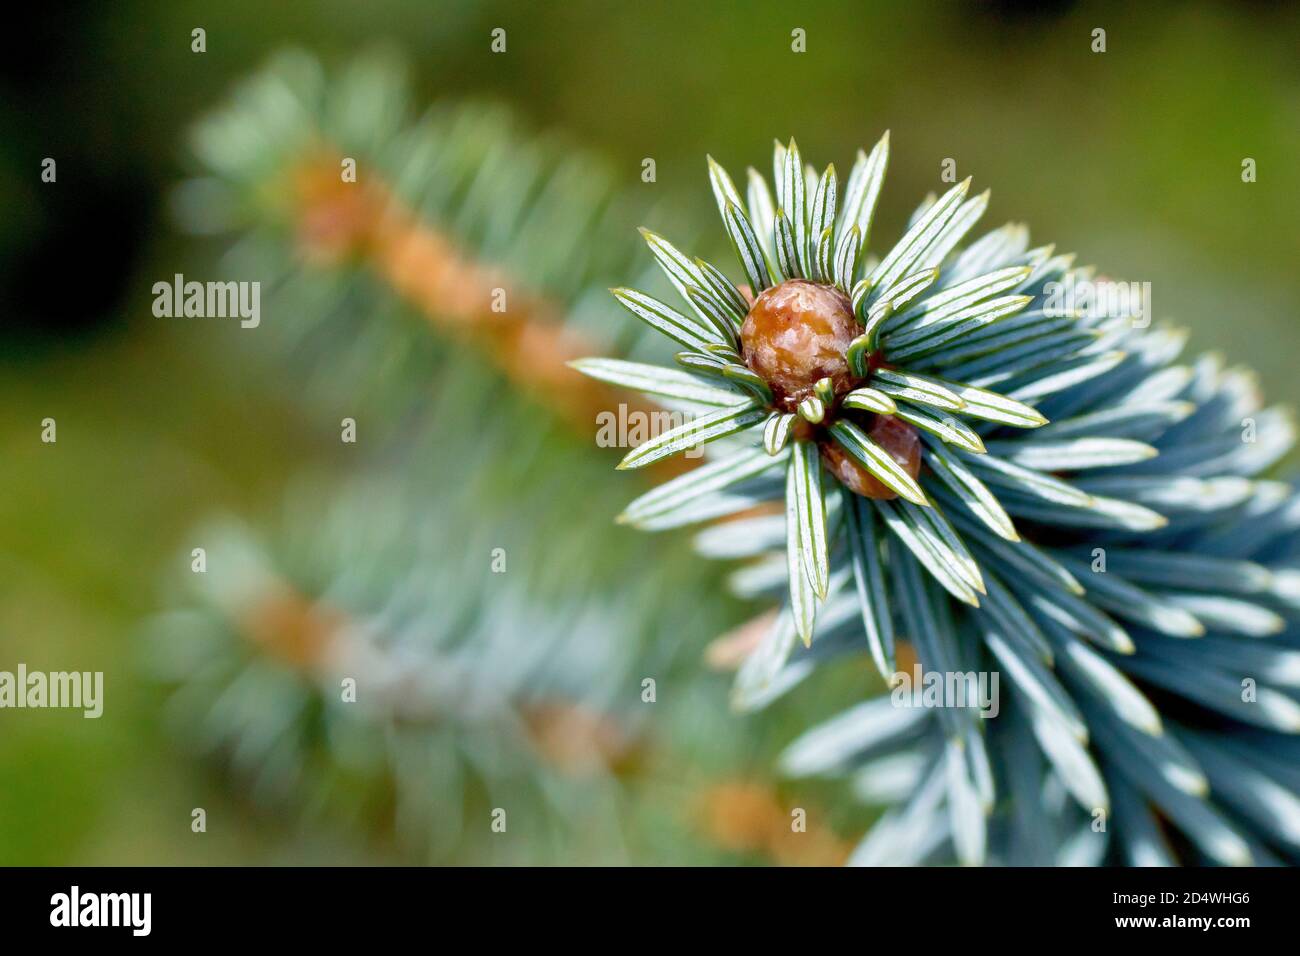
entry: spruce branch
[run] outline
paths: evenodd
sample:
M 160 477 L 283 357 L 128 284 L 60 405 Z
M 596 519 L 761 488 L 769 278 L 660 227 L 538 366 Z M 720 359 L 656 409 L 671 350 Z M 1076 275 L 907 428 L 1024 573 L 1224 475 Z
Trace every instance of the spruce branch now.
M 598 310 L 598 295 L 631 267 L 639 250 L 625 228 L 644 206 L 597 160 L 554 139 L 527 132 L 500 106 L 483 103 L 441 105 L 417 115 L 401 60 L 381 51 L 360 57 L 333 77 L 309 54 L 281 53 L 192 131 L 192 151 L 201 169 L 178 190 L 175 205 L 184 225 L 194 233 L 230 235 L 229 264 L 242 274 L 261 276 L 273 295 L 264 339 L 302 366 L 317 389 L 336 401 L 340 391 L 378 403 L 400 416 L 423 405 L 446 357 L 445 343 L 482 354 L 518 392 L 529 395 L 586 435 L 600 413 L 619 408 L 656 420 L 665 414 L 664 404 L 624 391 L 618 383 L 576 374 L 570 363 L 596 350 L 653 354 L 648 337 L 614 332 Z M 666 463 L 666 474 L 680 473 L 688 463 Z M 341 175 L 344 159 L 354 164 L 355 177 Z M 415 323 L 393 312 L 415 313 Z
M 189 741 L 223 768 L 252 802 L 382 841 L 395 839 L 405 856 L 443 862 L 473 852 L 515 862 L 555 862 L 541 833 L 570 843 L 573 819 L 605 837 L 610 860 L 619 860 L 623 774 L 639 760 L 646 744 L 632 689 L 648 661 L 642 632 L 622 621 L 599 589 L 570 567 L 562 588 L 544 570 L 516 562 L 509 574 L 486 573 L 468 554 L 487 562 L 495 546 L 514 556 L 524 550 L 501 531 L 520 521 L 517 512 L 480 505 L 472 514 L 451 499 L 431 504 L 411 482 L 372 476 L 345 481 L 302 479 L 289 488 L 282 517 L 265 531 L 224 515 L 195 528 L 191 539 L 205 542 L 208 565 L 205 574 L 187 574 L 185 591 L 145 629 L 148 656 L 157 677 L 173 689 L 169 712 Z M 531 836 L 494 845 L 484 839 L 491 808 L 506 808 L 512 829 Z M 629 605 L 651 598 L 638 586 L 622 596 Z M 451 539 L 464 551 L 445 554 Z
M 569 364 L 592 350 L 585 336 L 564 324 L 562 306 L 523 287 L 505 269 L 470 255 L 451 235 L 422 221 L 395 196 L 381 179 L 372 175 L 363 183 L 343 183 L 338 174 L 340 159 L 328 154 L 308 160 L 288 174 L 298 247 L 307 261 L 324 269 L 347 261 L 364 265 L 441 333 L 482 351 L 516 388 L 533 395 L 577 427 L 589 427 L 599 413 L 630 399 L 592 378 L 574 376 Z M 494 300 L 509 303 L 505 310 L 493 309 Z M 651 412 L 656 406 L 645 402 L 638 410 Z
M 806 733 L 787 750 L 781 765 L 790 775 L 849 775 L 860 798 L 890 807 L 852 856 L 859 863 L 1267 862 L 1300 859 L 1300 779 L 1291 769 L 1300 736 L 1296 570 L 1300 557 L 1300 513 L 1292 487 L 1263 477 L 1295 442 L 1289 415 L 1263 406 L 1247 375 L 1208 358 L 1179 363 L 1186 336 L 1098 306 L 1060 306 L 1059 289 L 1105 281 L 1050 246 L 1031 247 L 1027 228 L 1012 223 L 962 245 L 988 205 L 988 193 L 969 198 L 969 180 L 921 203 L 898 241 L 877 259 L 865 247 L 888 159 L 888 136 L 855 162 L 841 193 L 833 166 L 818 177 L 791 142 L 774 150 L 775 197 L 752 168 L 743 202 L 725 171 L 710 158 L 709 179 L 737 259 L 736 282 L 655 236 L 651 248 L 690 311 L 659 301 L 632 314 L 677 340 L 680 363 L 734 399 L 718 412 L 713 460 L 694 476 L 668 482 L 629 505 L 625 520 L 651 530 L 733 515 L 696 539 L 706 556 L 755 559 L 731 578 L 740 596 L 787 594 L 773 623 L 727 639 L 714 656 L 739 662 L 734 701 L 742 710 L 767 706 L 828 661 L 862 653 L 894 687 L 902 686 L 896 658 L 910 647 L 921 669 L 942 679 L 1000 675 L 1000 711 L 900 705 L 895 694 L 874 698 Z M 779 502 L 785 516 L 762 513 Z

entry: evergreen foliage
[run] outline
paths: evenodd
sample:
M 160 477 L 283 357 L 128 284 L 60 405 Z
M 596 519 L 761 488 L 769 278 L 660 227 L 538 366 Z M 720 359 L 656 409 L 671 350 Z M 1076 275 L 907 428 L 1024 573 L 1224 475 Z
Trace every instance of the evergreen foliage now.
M 799 738 L 783 758 L 791 775 L 848 773 L 862 798 L 892 807 L 855 853 L 856 862 L 1271 862 L 1300 852 L 1300 780 L 1293 771 L 1300 723 L 1297 604 L 1300 509 L 1290 486 L 1265 477 L 1295 440 L 1288 415 L 1263 406 L 1250 375 L 1212 356 L 1182 360 L 1185 335 L 1103 307 L 1060 307 L 1058 290 L 1086 286 L 1096 275 L 1048 246 L 1031 247 L 1027 228 L 1014 222 L 963 244 L 987 205 L 988 193 L 968 198 L 968 181 L 922 203 L 901 238 L 877 258 L 865 251 L 888 158 L 888 136 L 857 159 L 837 204 L 837 172 L 804 165 L 793 142 L 774 151 L 775 200 L 759 171 L 749 169 L 747 199 L 712 159 L 708 177 L 736 254 L 738 281 L 649 232 L 651 252 L 681 294 L 686 311 L 632 290 L 614 290 L 623 307 L 679 344 L 677 370 L 590 359 L 577 366 L 592 375 L 692 404 L 698 417 L 630 453 L 623 466 L 639 466 L 698 443 L 713 442 L 711 463 L 653 489 L 627 507 L 625 521 L 654 530 L 740 514 L 700 534 L 700 548 L 714 557 L 757 559 L 733 578 L 742 595 L 787 592 L 778 620 L 739 669 L 733 700 L 742 710 L 766 706 L 829 660 L 868 655 L 886 680 L 895 681 L 900 637 L 924 669 L 945 678 L 999 672 L 1001 712 L 982 717 L 974 707 L 901 707 L 898 694 L 869 700 Z M 766 380 L 746 363 L 744 334 L 764 290 L 802 277 L 849 296 L 859 329 L 843 356 L 855 379 L 846 395 L 825 377 L 794 411 L 780 405 Z M 920 431 L 923 468 L 914 476 L 866 433 L 866 422 L 892 416 Z M 888 489 L 868 497 L 845 485 L 824 450 L 830 440 Z

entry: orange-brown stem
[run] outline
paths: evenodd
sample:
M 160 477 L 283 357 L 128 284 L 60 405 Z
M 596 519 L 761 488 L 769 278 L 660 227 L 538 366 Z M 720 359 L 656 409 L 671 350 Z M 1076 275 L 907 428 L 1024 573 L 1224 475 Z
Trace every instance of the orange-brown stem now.
M 563 326 L 557 306 L 519 287 L 500 269 L 473 259 L 444 234 L 422 222 L 380 182 L 350 183 L 341 181 L 338 158 L 324 149 L 292 171 L 290 185 L 294 199 L 299 250 L 307 261 L 326 266 L 349 260 L 367 264 L 398 294 L 440 330 L 481 348 L 507 377 L 582 430 L 593 429 L 598 414 L 626 406 L 629 412 L 654 412 L 656 405 L 575 372 L 566 363 L 598 351 Z M 695 463 L 675 456 L 662 467 L 677 474 Z M 495 311 L 492 305 L 502 299 L 496 290 L 504 290 L 505 311 Z

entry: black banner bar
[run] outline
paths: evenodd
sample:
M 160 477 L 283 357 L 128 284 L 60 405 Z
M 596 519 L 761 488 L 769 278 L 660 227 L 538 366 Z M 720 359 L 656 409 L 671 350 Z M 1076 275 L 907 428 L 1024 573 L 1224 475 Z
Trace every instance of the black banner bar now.
M 475 932 L 490 940 L 511 929 L 534 932 L 540 944 L 586 939 L 611 943 L 627 938 L 618 931 L 660 934 L 675 926 L 678 941 L 719 933 L 731 942 L 772 932 L 845 931 L 847 921 L 873 936 L 884 928 L 940 940 L 996 930 L 999 939 L 1042 941 L 1046 927 L 1062 942 L 1101 936 L 1159 939 L 1197 935 L 1227 942 L 1247 932 L 1289 930 L 1295 921 L 1297 880 L 1294 870 L 845 869 L 841 870 L 709 869 L 234 869 L 67 868 L 0 870 L 0 912 L 7 940 L 76 935 L 80 942 L 154 940 L 173 942 L 313 942 L 374 941 L 377 933 L 409 932 L 436 945 L 437 933 Z

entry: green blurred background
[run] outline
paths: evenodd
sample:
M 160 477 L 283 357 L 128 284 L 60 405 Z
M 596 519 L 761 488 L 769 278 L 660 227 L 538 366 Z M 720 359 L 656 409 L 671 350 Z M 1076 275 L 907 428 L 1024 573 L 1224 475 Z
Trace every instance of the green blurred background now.
M 181 270 L 198 273 L 220 250 L 180 235 L 167 211 L 170 189 L 188 170 L 185 137 L 190 125 L 276 50 L 292 43 L 335 65 L 379 41 L 410 59 L 419 103 L 483 95 L 506 102 L 535 129 L 557 129 L 608 160 L 630 189 L 650 190 L 709 215 L 704 152 L 738 172 L 748 163 L 765 169 L 773 136 L 795 136 L 811 162 L 847 165 L 854 150 L 892 129 L 893 156 L 875 235 L 894 235 L 923 194 L 937 188 L 943 159 L 994 193 L 986 225 L 1013 219 L 1112 276 L 1151 282 L 1156 316 L 1192 328 L 1192 344 L 1256 368 L 1272 401 L 1295 403 L 1300 236 L 1300 9 L 1267 3 L 1106 4 L 752 3 L 266 2 L 87 3 L 7 32 L 0 68 L 0 283 L 3 289 L 0 384 L 0 668 L 105 670 L 110 720 L 87 721 L 59 711 L 0 711 L 0 863 L 56 864 L 368 861 L 386 857 L 347 838 L 299 828 L 248 808 L 160 727 L 158 690 L 140 676 L 133 636 L 141 619 L 160 607 L 159 571 L 174 558 L 190 525 L 216 507 L 255 512 L 275 503 L 288 476 L 332 457 L 314 425 L 263 368 L 232 360 L 231 325 L 154 319 L 150 285 Z M 699 703 L 705 724 L 726 722 L 724 679 Z M 749 723 L 771 754 L 799 723 Z M 187 826 L 193 805 L 229 822 L 196 839 Z M 58 444 L 39 442 L 42 418 L 58 419 Z M 58 159 L 58 184 L 40 183 L 40 161 Z M 507 29 L 508 53 L 489 53 L 490 31 Z M 657 183 L 639 181 L 643 157 L 657 160 Z M 207 30 L 207 53 L 190 52 L 192 28 Z M 807 53 L 791 52 L 792 29 L 806 30 Z M 1092 53 L 1092 30 L 1106 29 L 1107 52 Z M 1242 183 L 1241 163 L 1254 158 L 1259 181 Z M 670 221 L 646 223 L 673 235 Z

